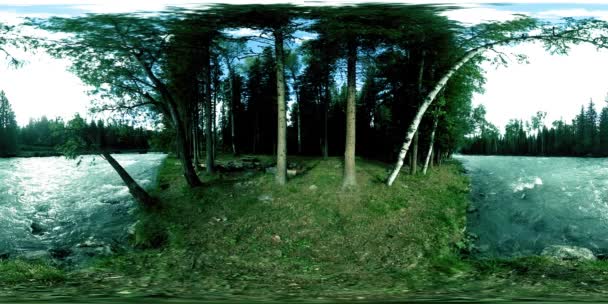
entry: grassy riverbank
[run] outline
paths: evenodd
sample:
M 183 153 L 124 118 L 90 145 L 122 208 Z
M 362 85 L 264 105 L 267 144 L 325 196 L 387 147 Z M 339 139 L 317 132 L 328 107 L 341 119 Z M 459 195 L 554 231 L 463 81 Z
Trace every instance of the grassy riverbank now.
M 341 190 L 341 161 L 336 158 L 325 160 L 299 158 L 289 159 L 304 169 L 302 174 L 293 177 L 285 187 L 275 187 L 273 174 L 264 173 L 222 173 L 204 178 L 205 186 L 194 190 L 187 188 L 181 176 L 181 167 L 176 159 L 169 157 L 160 170 L 159 188 L 152 193 L 160 199 L 162 205 L 154 210 L 142 211 L 133 240 L 137 250 L 97 261 L 93 266 L 70 272 L 58 270 L 52 266 L 11 261 L 0 262 L 0 291 L 6 295 L 18 295 L 35 286 L 58 295 L 169 296 L 219 298 L 230 296 L 237 298 L 261 297 L 348 298 L 399 298 L 422 294 L 472 296 L 532 296 L 548 293 L 575 294 L 600 293 L 608 268 L 605 262 L 558 262 L 544 258 L 529 258 L 506 261 L 472 261 L 462 258 L 459 253 L 463 238 L 469 185 L 458 163 L 450 162 L 433 170 L 426 176 L 401 176 L 390 189 L 382 183 L 388 166 L 382 163 L 358 160 L 358 189 L 353 191 Z

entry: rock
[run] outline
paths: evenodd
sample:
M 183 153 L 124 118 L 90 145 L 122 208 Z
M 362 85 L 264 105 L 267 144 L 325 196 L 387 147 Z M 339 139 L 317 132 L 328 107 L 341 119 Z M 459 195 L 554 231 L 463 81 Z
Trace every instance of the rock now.
M 552 245 L 543 249 L 541 255 L 563 260 L 595 260 L 597 259 L 593 252 L 587 248 L 574 246 L 558 245 Z
M 271 240 L 275 243 L 280 243 L 281 241 L 281 237 L 278 235 L 273 235 L 271 238 Z
M 265 195 L 260 195 L 258 198 L 258 200 L 264 202 L 268 202 L 273 200 L 272 196 L 268 194 L 263 194 Z
M 469 205 L 467 208 L 467 213 L 474 213 L 478 211 L 478 208 L 474 207 L 473 205 Z
M 121 204 L 122 202 L 122 201 L 114 199 L 104 199 L 100 202 L 104 204 L 114 205 Z
M 139 221 L 137 221 L 131 225 L 127 228 L 127 233 L 132 236 L 135 235 L 137 226 L 139 223 Z
M 20 257 L 26 260 L 35 260 L 48 259 L 49 257 L 49 252 L 48 252 L 44 250 L 39 250 L 37 251 L 32 251 L 24 252 L 24 253 L 20 255 Z
M 295 176 L 297 174 L 297 170 L 293 169 L 288 169 L 287 171 L 287 175 L 290 176 Z
M 315 191 L 319 188 L 315 185 L 312 185 L 308 188 L 310 189 L 308 190 Z
M 49 250 L 49 253 L 52 258 L 60 260 L 64 260 L 65 259 L 72 254 L 72 251 L 68 248 L 54 248 Z
M 241 158 L 241 161 L 244 162 L 248 162 L 252 163 L 259 162 L 261 161 L 257 158 L 253 157 L 245 157 Z
M 30 227 L 32 231 L 30 232 L 34 235 L 41 235 L 45 233 L 46 233 L 46 228 L 39 223 L 35 222 L 32 222 L 31 226 L 30 224 Z
M 266 173 L 272 174 L 276 174 L 277 170 L 276 167 L 267 167 L 265 170 Z

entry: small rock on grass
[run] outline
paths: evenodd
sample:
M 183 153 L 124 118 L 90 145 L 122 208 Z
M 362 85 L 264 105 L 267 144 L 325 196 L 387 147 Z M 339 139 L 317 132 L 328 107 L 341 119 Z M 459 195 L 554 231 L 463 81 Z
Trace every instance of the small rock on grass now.
M 258 200 L 264 202 L 268 202 L 273 200 L 272 196 L 268 194 L 266 194 L 258 196 Z
M 597 259 L 593 252 L 587 248 L 574 246 L 556 245 L 545 247 L 540 255 L 551 257 L 562 260 L 595 260 Z

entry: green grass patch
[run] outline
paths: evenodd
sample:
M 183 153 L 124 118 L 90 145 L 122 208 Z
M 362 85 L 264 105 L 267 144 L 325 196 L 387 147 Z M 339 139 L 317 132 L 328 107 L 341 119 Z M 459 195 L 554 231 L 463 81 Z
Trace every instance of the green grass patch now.
M 63 281 L 65 278 L 65 273 L 57 268 L 49 265 L 43 262 L 37 262 L 18 260 L 5 260 L 0 262 L 0 284 L 38 283 L 55 283 Z
M 163 278 L 168 282 L 188 282 L 203 291 L 226 290 L 248 293 L 258 289 L 292 292 L 305 290 L 311 294 L 350 290 L 354 288 L 376 290 L 414 288 L 423 281 L 437 279 L 437 269 L 442 277 L 465 271 L 466 265 L 459 261 L 455 243 L 462 238 L 469 181 L 460 172 L 460 165 L 452 162 L 432 170 L 425 176 L 401 175 L 391 188 L 383 183 L 390 165 L 357 159 L 358 187 L 353 190 L 342 190 L 342 159 L 289 158 L 305 170 L 282 187 L 275 184 L 273 175 L 263 172 L 220 173 L 210 176 L 202 173 L 205 186 L 192 190 L 184 183 L 179 160 L 169 157 L 160 169 L 159 188 L 153 192 L 162 201 L 158 209 L 141 211 L 134 243 L 147 251 L 104 260 L 98 270 L 134 276 L 141 270 Z M 270 157 L 258 157 L 264 162 L 271 163 Z

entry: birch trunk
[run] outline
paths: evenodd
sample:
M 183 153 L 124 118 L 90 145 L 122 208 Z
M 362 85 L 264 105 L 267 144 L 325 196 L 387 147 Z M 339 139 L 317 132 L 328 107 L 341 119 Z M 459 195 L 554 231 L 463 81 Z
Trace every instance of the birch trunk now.
M 415 117 L 409 127 L 403 144 L 400 150 L 399 156 L 394 168 L 389 176 L 387 180 L 387 185 L 390 186 L 393 184 L 401 169 L 406 156 L 415 133 L 417 132 L 419 125 L 426 111 L 439 93 L 445 86 L 451 77 L 459 68 L 470 60 L 484 51 L 491 46 L 486 46 L 488 47 L 479 48 L 472 50 L 458 61 L 439 81 L 434 87 L 426 96 Z
M 210 174 L 214 173 L 214 162 L 213 139 L 212 103 L 211 86 L 211 57 L 209 43 L 205 45 L 203 52 L 203 63 L 204 67 L 203 74 L 204 90 L 205 118 L 205 130 L 206 158 L 205 162 L 206 168 L 206 172 Z
M 436 131 L 438 124 L 438 120 L 436 116 L 435 118 L 429 144 L 429 148 L 424 165 L 422 173 L 424 175 L 426 175 L 427 170 L 429 166 L 429 163 L 432 163 L 432 157 L 434 141 Z
M 329 85 L 329 75 L 325 75 L 326 79 L 323 98 L 324 110 L 324 135 L 323 158 L 326 159 L 328 158 L 328 115 L 330 98 Z
M 286 182 L 287 170 L 287 154 L 286 131 L 287 128 L 286 119 L 285 88 L 284 73 L 284 54 L 283 47 L 284 39 L 282 29 L 274 29 L 275 47 L 277 92 L 278 120 L 277 146 L 276 150 L 277 156 L 277 162 L 276 183 L 283 186 Z
M 302 153 L 302 149 L 301 130 L 301 113 L 299 101 L 298 100 L 297 109 L 297 133 L 298 149 L 298 153 L 300 154 Z
M 357 183 L 356 178 L 355 150 L 356 140 L 356 90 L 356 72 L 357 46 L 355 41 L 351 39 L 348 43 L 347 48 L 347 93 L 346 116 L 346 136 L 345 145 L 344 168 L 343 188 L 355 187 Z

